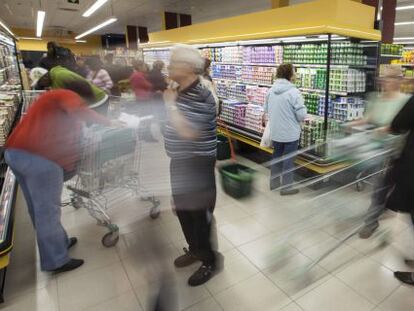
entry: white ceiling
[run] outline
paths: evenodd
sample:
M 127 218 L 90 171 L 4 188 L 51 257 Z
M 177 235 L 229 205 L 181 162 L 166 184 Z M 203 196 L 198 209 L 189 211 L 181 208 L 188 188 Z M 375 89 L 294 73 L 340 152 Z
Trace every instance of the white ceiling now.
M 37 10 L 42 9 L 46 11 L 45 29 L 64 29 L 79 33 L 96 25 L 113 15 L 118 18 L 118 22 L 104 29 L 101 33 L 123 33 L 127 24 L 143 26 L 147 26 L 150 32 L 160 30 L 161 26 L 161 11 L 170 11 L 191 14 L 195 23 L 262 10 L 270 8 L 270 0 L 161 0 L 111 0 L 89 18 L 82 18 L 82 13 L 96 0 L 80 0 L 80 5 L 69 4 L 67 0 L 0 0 L 0 18 L 13 27 L 27 28 L 34 29 L 36 25 L 36 16 Z M 396 37 L 414 36 L 414 25 L 396 26 Z M 414 9 L 404 11 L 397 11 L 397 21 L 414 21 Z M 399 5 L 405 5 L 414 4 L 414 0 L 397 0 Z M 291 5 L 311 0 L 290 0 Z

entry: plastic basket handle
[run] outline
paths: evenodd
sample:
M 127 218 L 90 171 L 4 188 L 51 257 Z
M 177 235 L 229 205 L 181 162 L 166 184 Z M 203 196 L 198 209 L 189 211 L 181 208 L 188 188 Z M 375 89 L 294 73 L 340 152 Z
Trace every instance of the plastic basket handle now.
M 225 129 L 226 136 L 229 142 L 231 158 L 234 162 L 236 159 L 236 157 L 233 144 L 231 139 L 230 137 L 230 133 L 228 127 L 226 123 L 221 121 L 222 120 L 217 120 L 217 124 L 221 126 L 221 127 Z

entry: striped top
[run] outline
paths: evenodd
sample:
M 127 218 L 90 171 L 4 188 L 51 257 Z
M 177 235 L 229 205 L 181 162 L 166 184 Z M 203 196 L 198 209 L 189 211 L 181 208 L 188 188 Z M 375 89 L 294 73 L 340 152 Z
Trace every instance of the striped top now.
M 176 103 L 177 108 L 180 112 L 198 132 L 197 138 L 189 140 L 181 137 L 176 131 L 171 122 L 167 122 L 164 135 L 165 139 L 165 146 L 167 154 L 170 158 L 178 159 L 189 158 L 197 156 L 206 156 L 215 157 L 217 145 L 216 130 L 216 102 L 210 90 L 201 84 L 200 80 L 196 80 L 193 84 L 178 93 L 178 97 Z

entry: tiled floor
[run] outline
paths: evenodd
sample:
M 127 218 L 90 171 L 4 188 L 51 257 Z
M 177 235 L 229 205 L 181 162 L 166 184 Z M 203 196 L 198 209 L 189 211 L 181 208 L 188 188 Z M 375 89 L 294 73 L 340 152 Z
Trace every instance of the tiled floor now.
M 185 245 L 177 219 L 170 211 L 166 182 L 160 187 L 154 182 L 154 187 L 162 188 L 162 214 L 158 220 L 148 218 L 148 204 L 125 194 L 116 209 L 110 209 L 109 213 L 120 227 L 122 235 L 117 246 L 113 248 L 104 248 L 100 241 L 105 231 L 83 210 L 75 210 L 69 206 L 63 208 L 63 222 L 69 234 L 79 237 L 79 243 L 71 252 L 73 257 L 86 259 L 84 267 L 69 273 L 55 276 L 39 271 L 34 235 L 20 194 L 18 199 L 16 239 L 6 286 L 6 303 L 0 306 L 1 310 L 63 311 L 150 310 L 151 296 L 162 278 L 175 290 L 180 310 L 195 311 L 241 310 L 264 311 L 276 310 L 289 311 L 414 311 L 414 288 L 402 285 L 392 276 L 393 269 L 408 269 L 402 262 L 403 254 L 414 256 L 414 236 L 409 223 L 399 216 L 389 217 L 382 221 L 382 228 L 392 228 L 393 244 L 378 249 L 378 239 L 363 241 L 352 237 L 338 249 L 309 270 L 310 265 L 325 251 L 334 246 L 349 228 L 338 221 L 350 215 L 357 209 L 364 210 L 369 203 L 368 192 L 358 193 L 351 189 L 335 192 L 326 197 L 314 198 L 321 193 L 305 189 L 297 196 L 286 198 L 267 190 L 267 171 L 254 163 L 248 163 L 258 170 L 255 195 L 241 202 L 226 196 L 219 186 L 216 215 L 219 248 L 226 258 L 224 271 L 202 287 L 191 288 L 186 285 L 186 279 L 197 266 L 176 270 L 171 263 Z M 162 169 L 157 169 L 158 178 L 162 177 Z

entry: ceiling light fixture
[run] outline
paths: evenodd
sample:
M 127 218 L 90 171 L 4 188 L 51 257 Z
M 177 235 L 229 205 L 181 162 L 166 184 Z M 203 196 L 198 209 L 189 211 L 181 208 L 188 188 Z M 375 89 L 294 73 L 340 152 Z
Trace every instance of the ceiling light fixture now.
M 45 11 L 40 11 L 40 9 L 37 13 L 37 22 L 36 35 L 37 37 L 41 37 L 43 29 L 44 22 L 46 13 Z
M 414 41 L 404 41 L 402 42 L 394 42 L 394 44 L 406 45 L 409 44 L 414 44 Z
M 36 37 L 20 37 L 17 39 L 22 40 L 37 40 L 39 41 L 43 39 Z
M 414 21 L 410 22 L 396 22 L 395 25 L 396 26 L 410 25 L 414 24 Z
M 393 39 L 396 41 L 403 40 L 414 40 L 414 37 L 398 37 Z
M 406 6 L 397 6 L 396 8 L 397 12 L 399 10 L 405 10 L 414 9 L 414 5 L 410 5 Z
M 74 40 L 78 43 L 85 43 L 88 41 L 84 40 Z
M 97 0 L 91 7 L 84 12 L 82 16 L 84 17 L 88 17 L 90 16 L 102 6 L 109 0 Z
M 79 35 L 74 38 L 76 39 L 80 39 L 94 32 L 111 24 L 117 21 L 117 18 L 110 18 L 104 22 L 90 29 Z

